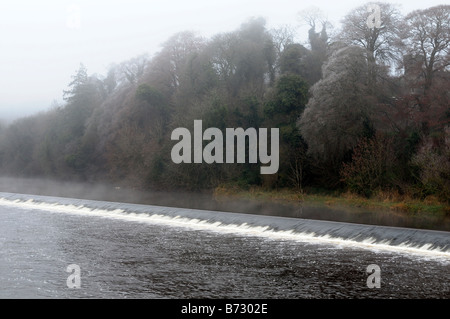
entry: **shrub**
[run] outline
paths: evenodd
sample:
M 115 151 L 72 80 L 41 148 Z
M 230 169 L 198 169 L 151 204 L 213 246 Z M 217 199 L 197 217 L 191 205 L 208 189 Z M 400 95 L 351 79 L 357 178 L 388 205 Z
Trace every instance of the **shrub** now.
M 448 202 L 450 201 L 450 128 L 447 128 L 445 136 L 441 141 L 428 138 L 424 141 L 416 154 L 412 157 L 412 164 L 417 166 L 419 169 L 419 174 L 418 178 L 419 182 L 419 187 L 422 197 L 425 197 L 431 195 L 436 195 L 441 200 Z
M 392 150 L 392 141 L 388 138 L 380 136 L 376 136 L 370 139 L 363 137 L 353 150 L 352 160 L 348 163 L 344 163 L 340 173 L 342 180 L 350 190 L 368 197 L 375 191 L 386 187 L 392 185 L 393 167 L 395 160 Z

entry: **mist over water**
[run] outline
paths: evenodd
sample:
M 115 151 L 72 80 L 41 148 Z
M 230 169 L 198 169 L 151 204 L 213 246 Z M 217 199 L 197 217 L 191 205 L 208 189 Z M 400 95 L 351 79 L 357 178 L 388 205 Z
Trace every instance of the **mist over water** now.
M 0 192 L 31 194 L 117 202 L 153 205 L 219 211 L 311 219 L 389 226 L 450 231 L 450 216 L 422 216 L 418 214 L 407 214 L 386 210 L 370 210 L 358 208 L 329 207 L 321 205 L 305 205 L 301 203 L 283 202 L 273 202 L 257 200 L 216 197 L 212 191 L 197 192 L 152 190 L 146 191 L 128 188 L 106 183 L 67 182 L 51 180 L 26 178 L 15 178 L 1 177 L 0 182 Z

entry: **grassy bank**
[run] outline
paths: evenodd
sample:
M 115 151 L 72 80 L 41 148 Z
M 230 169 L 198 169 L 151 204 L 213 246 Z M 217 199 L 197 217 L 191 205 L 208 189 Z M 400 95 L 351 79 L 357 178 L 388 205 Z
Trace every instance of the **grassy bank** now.
M 379 192 L 377 195 L 367 198 L 350 193 L 329 193 L 318 190 L 311 189 L 300 192 L 292 189 L 287 189 L 269 190 L 259 187 L 251 187 L 246 189 L 233 185 L 222 185 L 215 189 L 214 194 L 218 199 L 233 198 L 256 200 L 280 202 L 295 204 L 326 206 L 331 207 L 364 208 L 372 210 L 389 210 L 398 213 L 403 213 L 409 215 L 424 214 L 422 215 L 445 216 L 450 216 L 450 205 L 439 201 L 433 197 L 429 197 L 424 200 L 413 199 L 407 196 L 401 196 L 397 194 Z

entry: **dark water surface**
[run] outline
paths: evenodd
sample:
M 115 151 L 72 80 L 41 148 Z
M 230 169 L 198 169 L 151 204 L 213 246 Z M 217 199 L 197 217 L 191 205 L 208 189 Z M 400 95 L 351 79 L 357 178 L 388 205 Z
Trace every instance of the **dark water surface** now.
M 252 215 L 191 211 L 174 208 L 120 204 L 8 194 L 2 193 L 0 203 L 0 298 L 450 298 L 450 237 L 447 232 L 418 231 L 383 227 L 369 228 L 365 226 L 341 223 L 324 223 L 293 218 L 271 217 L 260 219 Z M 368 288 L 366 268 L 373 263 L 380 267 L 381 288 Z M 80 289 L 69 289 L 66 281 L 71 274 L 65 270 L 71 263 L 80 266 Z M 320 227 L 334 236 L 308 235 L 306 230 Z M 398 245 L 395 238 L 405 238 L 411 243 L 421 245 Z M 391 239 L 391 244 L 383 243 L 382 236 Z M 262 229 L 265 222 L 275 231 Z M 352 238 L 352 232 L 358 235 L 361 240 Z M 291 227 L 295 232 L 283 233 Z M 374 239 L 365 243 L 366 238 Z

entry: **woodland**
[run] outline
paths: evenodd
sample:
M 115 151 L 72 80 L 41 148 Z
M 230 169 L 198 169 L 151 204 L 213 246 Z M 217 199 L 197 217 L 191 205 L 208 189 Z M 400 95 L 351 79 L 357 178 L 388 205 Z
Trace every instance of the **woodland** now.
M 194 190 L 213 189 L 221 185 L 256 186 L 271 189 L 288 188 L 301 191 L 307 189 L 345 190 L 368 197 L 380 191 L 407 194 L 415 198 L 423 199 L 431 196 L 448 203 L 450 196 L 450 5 L 441 5 L 403 15 L 393 4 L 378 3 L 381 9 L 381 26 L 368 28 L 366 6 L 356 7 L 343 18 L 340 26 L 331 26 L 320 11 L 303 12 L 299 19 L 308 26 L 307 43 L 297 41 L 296 27 L 286 25 L 270 30 L 262 17 L 247 20 L 236 31 L 218 34 L 207 39 L 189 31 L 180 32 L 169 38 L 153 56 L 143 54 L 110 66 L 107 74 L 89 74 L 87 66 L 81 64 L 64 94 L 64 103 L 52 105 L 47 111 L 18 119 L 0 128 L 0 172 L 1 176 L 37 177 L 86 182 L 107 182 L 138 189 Z M 175 128 L 184 127 L 192 131 L 195 120 L 202 120 L 204 127 L 214 127 L 223 131 L 227 128 L 279 128 L 279 168 L 276 174 L 260 174 L 260 163 L 173 163 L 170 152 L 176 143 L 170 137 Z

